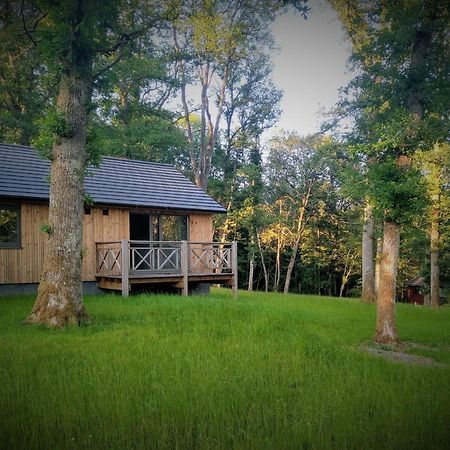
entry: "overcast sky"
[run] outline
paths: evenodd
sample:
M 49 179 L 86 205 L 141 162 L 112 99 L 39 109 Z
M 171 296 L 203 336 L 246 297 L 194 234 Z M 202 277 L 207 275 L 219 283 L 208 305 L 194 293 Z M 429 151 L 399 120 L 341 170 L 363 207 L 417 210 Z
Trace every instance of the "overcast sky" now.
M 352 77 L 347 68 L 347 60 L 349 55 L 350 45 L 345 40 L 345 34 L 336 15 L 326 2 L 319 0 L 310 0 L 309 4 L 311 11 L 306 21 L 299 14 L 292 11 L 279 17 L 272 27 L 273 34 L 280 49 L 272 55 L 275 68 L 273 76 L 275 84 L 285 92 L 280 106 L 283 111 L 277 127 L 287 130 L 296 131 L 303 135 L 313 133 L 319 130 L 321 120 L 319 112 L 324 108 L 329 110 L 338 99 L 338 89 L 346 84 Z

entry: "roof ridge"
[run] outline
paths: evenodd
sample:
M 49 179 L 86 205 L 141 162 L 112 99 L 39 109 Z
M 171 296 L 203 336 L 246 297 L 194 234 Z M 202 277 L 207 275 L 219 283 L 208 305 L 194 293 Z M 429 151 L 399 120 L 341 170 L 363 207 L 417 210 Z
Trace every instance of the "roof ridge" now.
M 130 162 L 135 163 L 140 163 L 154 165 L 168 166 L 177 169 L 174 165 L 170 163 L 164 163 L 160 162 L 143 160 L 124 158 L 115 156 L 105 155 L 100 155 L 101 159 L 106 159 L 113 160 Z M 32 150 L 38 153 L 37 149 L 29 145 L 0 142 L 0 146 L 20 148 L 24 148 Z
M 151 161 L 143 160 L 139 160 L 126 158 L 116 157 L 118 156 L 101 155 L 101 159 L 108 159 L 128 162 L 146 164 L 157 165 L 168 166 L 176 169 L 174 165 L 170 163 L 164 163 Z
M 36 150 L 34 147 L 28 145 L 22 144 L 16 144 L 12 143 L 0 142 L 0 146 L 14 147 L 21 148 L 25 148 L 33 150 L 37 151 Z

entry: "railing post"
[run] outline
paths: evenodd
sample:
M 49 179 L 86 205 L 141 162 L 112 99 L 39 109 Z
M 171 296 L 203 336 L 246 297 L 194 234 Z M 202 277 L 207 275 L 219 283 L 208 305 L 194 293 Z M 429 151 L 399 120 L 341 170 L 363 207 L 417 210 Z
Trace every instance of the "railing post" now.
M 189 261 L 189 257 L 188 242 L 186 241 L 181 241 L 180 254 L 181 263 L 182 281 L 182 295 L 187 297 L 188 293 L 188 281 Z
M 121 240 L 121 271 L 122 297 L 129 297 L 129 246 L 127 240 Z
M 238 289 L 238 269 L 237 248 L 237 242 L 233 240 L 232 245 L 232 263 L 233 283 L 232 287 L 233 297 L 235 301 L 237 299 Z

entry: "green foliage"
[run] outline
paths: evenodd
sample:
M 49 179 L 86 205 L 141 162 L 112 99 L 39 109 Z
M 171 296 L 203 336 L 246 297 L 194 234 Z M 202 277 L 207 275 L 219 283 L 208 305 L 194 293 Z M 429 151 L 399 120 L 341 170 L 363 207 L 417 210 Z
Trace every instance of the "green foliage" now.
M 385 211 L 385 216 L 386 220 L 401 224 L 408 224 L 416 216 L 423 213 L 427 200 L 426 193 L 426 189 L 422 179 L 421 174 L 417 169 L 399 167 L 395 159 L 390 159 L 381 164 L 373 164 L 368 167 L 367 174 L 369 182 L 371 198 L 376 205 L 381 209 Z
M 87 206 L 92 206 L 95 202 L 95 200 L 90 194 L 86 193 L 84 195 L 84 204 Z
M 52 233 L 52 229 L 51 225 L 47 224 L 42 224 L 40 227 L 40 231 L 49 235 L 53 234 Z
M 31 306 L 32 298 L 2 298 L 0 305 L 0 440 L 7 449 L 70 448 L 98 449 L 105 448 L 127 449 L 146 448 L 286 449 L 301 448 L 378 450 L 382 441 L 384 449 L 425 448 L 445 448 L 450 438 L 448 368 L 423 367 L 390 362 L 361 351 L 359 346 L 370 339 L 376 308 L 354 301 L 317 297 L 240 292 L 238 302 L 233 302 L 229 290 L 214 290 L 210 297 L 136 296 L 124 299 L 119 296 L 86 297 L 86 305 L 94 319 L 89 325 L 60 331 L 37 327 L 24 327 L 21 322 Z M 402 339 L 428 346 L 426 350 L 418 346 L 412 353 L 428 355 L 442 363 L 450 363 L 449 309 L 435 311 L 399 304 L 398 327 Z
M 332 1 L 353 43 L 352 62 L 360 71 L 347 90 L 348 98 L 342 103 L 355 119 L 355 128 L 348 140 L 361 155 L 363 178 L 367 175 L 369 179 L 360 185 L 365 191 L 364 196 L 371 195 L 378 206 L 386 209 L 387 217 L 399 223 L 406 223 L 423 210 L 423 185 L 416 170 L 401 170 L 395 166 L 394 159 L 406 156 L 412 156 L 418 151 L 429 151 L 435 143 L 447 139 L 449 130 L 448 97 L 450 84 L 448 28 L 449 12 L 445 2 L 438 0 L 434 2 L 404 1 L 389 3 L 378 1 L 370 3 L 356 1 L 351 4 L 338 0 Z
M 21 7 L 25 17 L 29 14 L 36 14 L 36 5 L 29 2 L 22 2 L 11 0 L 7 0 L 0 3 L 0 15 L 1 19 L 0 38 L 0 141 L 4 142 L 28 145 L 38 132 L 38 126 L 36 121 L 50 102 L 53 93 L 52 86 L 48 83 L 49 77 L 45 67 L 39 57 L 39 53 L 36 47 L 31 43 L 30 39 L 23 30 L 23 23 L 20 13 Z
M 45 118 L 42 123 L 42 126 L 47 129 L 49 133 L 56 135 L 56 138 L 71 138 L 74 132 L 73 127 L 69 124 L 67 120 L 62 113 L 55 110 L 49 110 L 45 116 Z

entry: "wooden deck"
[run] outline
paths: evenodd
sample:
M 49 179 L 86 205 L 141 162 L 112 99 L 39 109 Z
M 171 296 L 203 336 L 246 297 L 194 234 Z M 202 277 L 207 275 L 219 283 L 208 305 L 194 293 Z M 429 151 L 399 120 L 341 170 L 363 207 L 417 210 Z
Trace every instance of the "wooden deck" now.
M 99 287 L 103 289 L 121 290 L 123 296 L 128 296 L 132 285 L 164 283 L 181 290 L 183 295 L 188 295 L 189 287 L 199 283 L 212 283 L 232 286 L 234 299 L 237 295 L 237 242 L 228 243 L 174 241 L 133 241 L 123 240 L 96 243 L 96 278 Z

